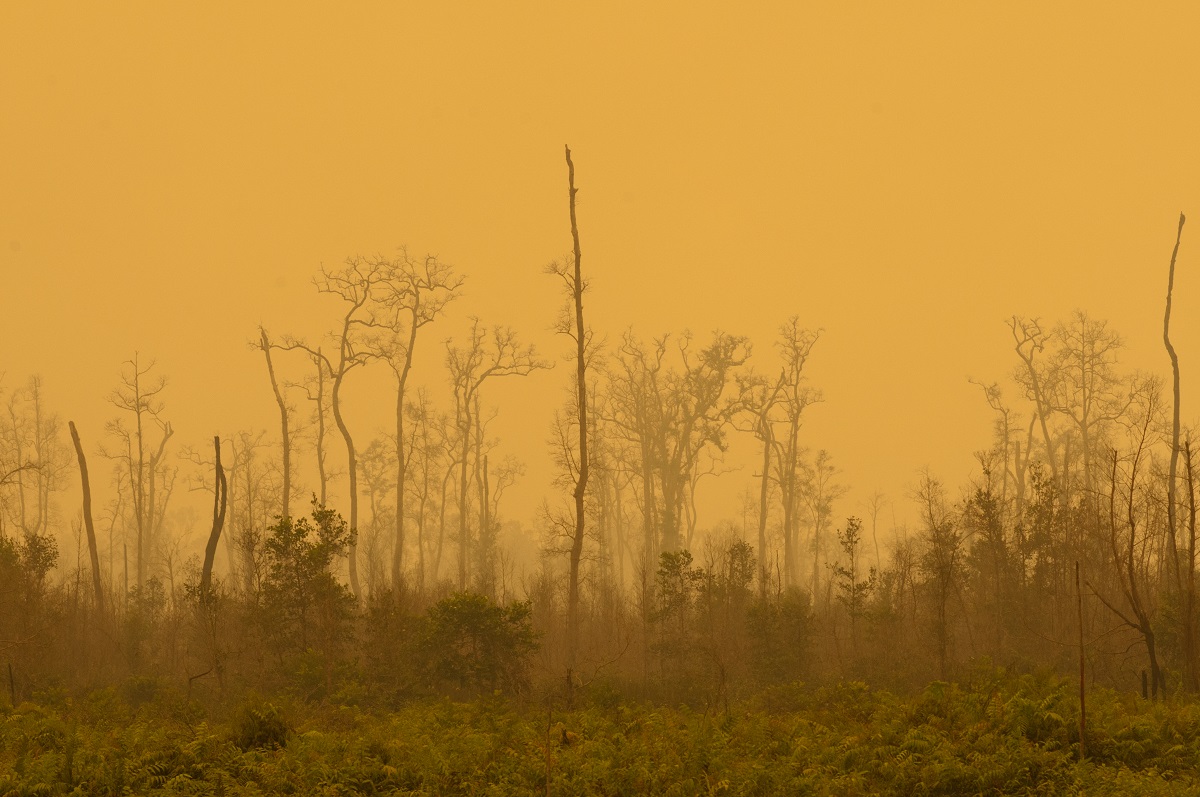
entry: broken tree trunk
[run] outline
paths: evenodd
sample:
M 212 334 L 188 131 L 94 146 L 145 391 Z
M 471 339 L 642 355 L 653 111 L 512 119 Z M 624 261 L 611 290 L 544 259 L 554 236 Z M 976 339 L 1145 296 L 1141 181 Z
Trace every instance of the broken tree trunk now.
M 83 497 L 83 515 L 88 541 L 97 611 L 103 615 L 104 609 L 104 596 L 101 578 L 96 537 L 91 508 L 91 497 L 89 476 L 85 456 L 74 421 L 69 421 L 69 427 L 77 456 L 81 476 Z
M 579 458 L 578 475 L 574 489 L 575 525 L 570 556 L 570 571 L 568 605 L 568 690 L 576 663 L 579 635 L 579 571 L 585 532 L 585 497 L 589 471 L 589 461 L 587 427 L 586 344 L 582 297 L 584 288 L 581 272 L 581 250 L 576 215 L 576 189 L 574 185 L 574 168 L 569 147 L 565 147 L 569 187 L 569 208 L 574 260 L 572 295 L 574 304 L 576 352 L 576 381 L 579 445 Z
M 214 436 L 215 462 L 214 505 L 212 530 L 206 548 L 201 578 L 200 590 L 202 600 L 210 596 L 212 571 L 215 557 L 226 514 L 227 502 L 227 483 L 220 457 L 220 436 Z

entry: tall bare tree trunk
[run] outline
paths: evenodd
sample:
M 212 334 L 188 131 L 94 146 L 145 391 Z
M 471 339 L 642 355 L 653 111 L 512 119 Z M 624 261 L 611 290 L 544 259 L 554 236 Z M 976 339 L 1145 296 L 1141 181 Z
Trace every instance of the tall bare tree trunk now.
M 351 533 L 351 539 L 348 549 L 348 568 L 351 589 L 356 599 L 361 597 L 357 566 L 358 499 L 357 486 L 357 462 L 356 451 L 352 437 L 342 417 L 340 402 L 340 392 L 344 374 L 344 370 L 336 376 L 331 392 L 331 406 L 336 424 L 343 437 L 347 450 L 349 485 L 349 525 Z
M 281 517 L 286 518 L 290 516 L 291 466 L 291 444 L 289 432 L 289 415 L 285 401 L 275 376 L 271 354 L 271 348 L 267 333 L 264 328 L 260 327 L 261 341 L 261 347 L 264 352 L 272 388 L 280 413 L 282 437 L 282 466 L 283 472 L 282 497 L 281 501 L 282 507 Z
M 470 455 L 472 420 L 469 399 L 464 402 L 461 432 L 462 436 L 461 458 L 459 464 L 460 469 L 458 506 L 459 512 L 459 545 L 458 578 L 460 590 L 466 590 L 468 569 L 468 554 L 470 547 L 470 539 L 469 524 L 467 519 L 469 478 L 468 473 L 468 464 Z
M 568 168 L 570 225 L 573 242 L 574 268 L 572 291 L 574 304 L 576 350 L 576 384 L 579 438 L 579 469 L 574 491 L 575 513 L 575 526 L 570 555 L 568 610 L 568 684 L 576 664 L 579 634 L 579 570 L 585 532 L 585 496 L 589 473 L 589 462 L 587 424 L 586 345 L 582 298 L 584 285 L 581 274 L 581 251 L 576 214 L 576 189 L 574 185 L 574 168 L 569 147 L 564 149 Z
M 403 371 L 397 373 L 397 394 L 395 411 L 396 435 L 396 480 L 395 484 L 396 500 L 393 559 L 392 566 L 392 590 L 399 599 L 403 570 L 403 556 L 405 541 L 405 506 L 407 467 L 409 459 L 404 450 L 404 410 L 406 379 L 412 348 L 415 341 L 416 327 L 414 323 L 408 350 L 409 354 Z
M 1188 553 L 1186 575 L 1186 595 L 1184 624 L 1184 674 L 1188 690 L 1195 692 L 1200 691 L 1200 675 L 1198 668 L 1195 639 L 1195 606 L 1196 590 L 1195 567 L 1196 545 L 1196 521 L 1197 517 L 1193 462 L 1190 435 L 1184 444 L 1188 510 Z
M 83 513 L 89 548 L 97 613 L 104 614 L 104 597 L 101 578 L 96 536 L 92 517 L 90 482 L 84 451 L 74 422 L 70 420 L 69 427 L 77 456 L 81 476 L 83 499 Z
M 1163 342 L 1171 361 L 1173 376 L 1173 411 L 1171 449 L 1169 465 L 1167 511 L 1168 509 L 1168 534 L 1175 574 L 1176 586 L 1180 588 L 1182 575 L 1179 566 L 1177 538 L 1177 521 L 1176 488 L 1180 433 L 1180 371 L 1178 357 L 1169 337 L 1169 330 L 1175 267 L 1185 216 L 1181 213 L 1179 218 L 1176 242 L 1171 256 L 1163 326 Z M 1185 635 L 1191 635 L 1190 625 L 1185 631 Z
M 221 450 L 219 436 L 214 436 L 215 469 L 213 524 L 206 548 L 201 577 L 200 588 L 201 600 L 205 599 L 210 595 L 212 571 L 215 558 L 226 515 L 227 505 L 227 483 L 220 456 Z
M 1080 566 L 1078 561 L 1075 561 L 1075 582 L 1077 597 L 1077 604 L 1079 651 L 1079 692 L 1080 706 L 1079 729 L 1080 738 L 1079 749 L 1079 757 L 1082 761 L 1086 756 L 1086 745 L 1085 741 L 1086 727 L 1086 718 L 1085 655 L 1083 621 L 1082 599 L 1080 581 Z
M 328 475 L 325 468 L 325 452 L 324 448 L 325 430 L 325 402 L 324 395 L 325 375 L 324 362 L 318 349 L 314 359 L 317 369 L 317 396 L 316 400 L 317 408 L 317 423 L 316 452 L 319 480 L 319 504 L 324 508 L 327 502 L 327 493 Z

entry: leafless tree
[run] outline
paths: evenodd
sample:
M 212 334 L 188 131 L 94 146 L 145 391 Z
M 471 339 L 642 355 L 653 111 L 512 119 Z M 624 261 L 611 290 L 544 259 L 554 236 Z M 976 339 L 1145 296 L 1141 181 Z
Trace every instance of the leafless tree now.
M 797 317 L 793 316 L 780 329 L 780 337 L 776 344 L 783 361 L 778 398 L 775 402 L 775 408 L 782 431 L 771 435 L 776 452 L 777 481 L 779 485 L 783 512 L 784 572 L 789 586 L 797 583 L 799 572 L 798 559 L 797 514 L 804 491 L 801 471 L 803 448 L 800 444 L 799 435 L 803 414 L 809 405 L 822 399 L 820 392 L 808 385 L 804 369 L 813 348 L 819 339 L 820 332 L 801 328 Z M 776 420 L 768 416 L 768 422 L 775 424 Z
M 0 459 L 0 487 L 8 485 L 12 494 L 12 506 L 7 508 L 12 520 L 24 535 L 45 535 L 54 519 L 53 493 L 61 488 L 64 474 L 69 465 L 69 453 L 61 441 L 61 422 L 57 414 L 48 411 L 45 406 L 41 377 L 31 376 L 24 388 L 14 390 L 9 397 L 4 418 L 0 420 L 0 440 L 5 443 L 8 453 Z M 0 528 L 6 521 L 0 516 Z M 6 508 L 0 504 L 0 514 Z
M 154 360 L 144 365 L 137 353 L 125 363 L 120 376 L 121 385 L 109 395 L 109 401 L 120 411 L 133 417 L 131 427 L 120 417 L 108 423 L 106 428 L 110 436 L 116 439 L 117 448 L 105 455 L 115 460 L 127 474 L 136 533 L 137 585 L 140 589 L 145 584 L 148 557 L 160 529 L 176 473 L 162 461 L 173 430 L 171 423 L 163 418 L 164 405 L 160 397 L 167 384 L 165 377 L 152 375 L 155 365 Z M 157 445 L 152 444 L 151 436 L 155 427 L 158 433 Z
M 286 403 L 284 393 L 276 376 L 271 354 L 272 346 L 266 330 L 260 326 L 260 338 L 259 345 L 264 354 L 271 386 L 280 414 L 282 449 L 282 480 L 281 517 L 290 517 L 291 478 L 292 474 L 291 460 L 292 444 L 289 423 L 292 408 Z
M 578 652 L 579 636 L 579 571 L 584 542 L 586 517 L 585 499 L 590 471 L 587 368 L 589 357 L 590 334 L 585 324 L 583 309 L 583 295 L 586 289 L 581 270 L 582 255 L 577 221 L 574 170 L 570 149 L 566 146 L 565 154 L 568 171 L 569 218 L 573 245 L 573 262 L 552 263 L 547 271 L 561 278 L 569 298 L 556 331 L 571 338 L 575 344 L 575 377 L 573 395 L 576 411 L 576 427 L 578 435 L 576 466 L 572 471 L 575 518 L 569 561 L 567 639 L 567 682 L 571 685 Z
M 1054 386 L 1055 376 L 1039 358 L 1045 351 L 1049 335 L 1043 331 L 1039 319 L 1026 319 L 1015 315 L 1008 321 L 1015 345 L 1015 350 L 1022 363 L 1015 374 L 1016 381 L 1024 387 L 1027 395 L 1034 403 L 1036 416 L 1042 432 L 1046 462 L 1050 469 L 1054 483 L 1061 487 L 1055 451 L 1056 446 L 1049 427 L 1050 417 L 1053 411 L 1047 391 Z
M 460 446 L 458 464 L 459 469 L 458 530 L 459 557 L 458 582 L 460 589 L 467 586 L 467 561 L 470 548 L 469 512 L 469 465 L 476 421 L 475 413 L 480 389 L 488 379 L 507 376 L 525 376 L 538 369 L 548 367 L 548 363 L 539 359 L 533 346 L 522 346 L 511 329 L 498 326 L 489 335 L 478 319 L 473 318 L 466 344 L 458 347 L 451 340 L 446 347 L 446 362 L 450 375 L 455 407 L 454 420 Z
M 1142 468 L 1149 456 L 1158 415 L 1161 409 L 1157 391 L 1148 391 L 1136 397 L 1136 415 L 1130 422 L 1131 443 L 1124 473 L 1120 469 L 1121 458 L 1115 448 L 1111 449 L 1108 490 L 1109 538 L 1114 576 L 1125 605 L 1122 609 L 1116 601 L 1089 583 L 1094 594 L 1129 628 L 1137 632 L 1145 646 L 1150 669 L 1152 694 L 1156 699 L 1162 689 L 1165 693 L 1166 682 L 1159 660 L 1155 623 L 1157 610 L 1150 579 L 1151 524 L 1150 501 L 1140 480 Z
M 1119 419 L 1129 406 L 1137 386 L 1126 384 L 1116 372 L 1116 355 L 1123 344 L 1121 338 L 1105 321 L 1092 318 L 1082 311 L 1076 311 L 1069 322 L 1057 324 L 1053 335 L 1058 345 L 1051 364 L 1058 375 L 1049 394 L 1050 407 L 1068 418 L 1080 437 L 1084 492 L 1090 501 L 1094 497 L 1092 465 L 1095 448 L 1102 438 L 1107 425 Z
M 1181 212 L 1178 224 L 1177 237 L 1170 261 L 1163 327 L 1163 341 L 1171 362 L 1173 382 L 1173 408 L 1171 446 L 1167 487 L 1168 532 L 1175 573 L 1176 585 L 1180 585 L 1181 575 L 1178 557 L 1177 528 L 1177 503 L 1176 493 L 1178 460 L 1180 448 L 1180 372 L 1178 356 L 1171 342 L 1169 335 L 1175 268 L 1185 217 Z M 1187 628 L 1186 634 L 1191 634 L 1191 629 Z
M 228 494 L 226 477 L 221 464 L 221 442 L 219 436 L 213 436 L 214 452 L 215 487 L 212 529 L 206 546 L 200 584 L 200 594 L 202 599 L 208 599 L 211 594 L 212 569 L 226 515 Z
M 102 584 L 96 535 L 93 521 L 90 482 L 85 454 L 76 426 L 73 421 L 68 424 L 78 461 L 81 477 L 83 501 L 82 506 L 83 517 L 87 535 L 94 587 L 96 606 L 96 610 L 100 615 L 104 615 L 104 593 Z
M 351 590 L 357 598 L 361 595 L 357 566 L 358 480 L 357 455 L 353 439 L 342 413 L 341 392 L 347 375 L 373 359 L 370 336 L 381 325 L 374 311 L 381 284 L 388 278 L 387 269 L 380 260 L 351 256 L 340 270 L 322 268 L 315 282 L 319 292 L 333 295 L 342 301 L 344 310 L 339 328 L 331 334 L 337 358 L 324 355 L 320 349 L 293 338 L 285 339 L 284 348 L 305 350 L 318 364 L 319 381 L 324 373 L 331 378 L 330 405 L 334 419 L 346 445 L 349 483 L 349 525 L 351 536 L 347 554 Z

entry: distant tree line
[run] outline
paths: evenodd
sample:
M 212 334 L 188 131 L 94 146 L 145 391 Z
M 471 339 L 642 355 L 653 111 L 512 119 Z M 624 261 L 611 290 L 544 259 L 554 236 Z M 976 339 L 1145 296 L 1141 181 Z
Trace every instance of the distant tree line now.
M 52 687 L 84 688 L 144 674 L 169 679 L 196 695 L 247 689 L 290 689 L 312 699 L 398 700 L 424 693 L 528 692 L 537 683 L 566 692 L 610 684 L 645 697 L 719 705 L 744 692 L 805 679 L 851 678 L 903 685 L 949 678 L 973 661 L 1071 671 L 1082 650 L 1090 682 L 1143 690 L 1152 697 L 1200 690 L 1196 595 L 1196 462 L 1190 430 L 1180 424 L 1179 361 L 1169 340 L 1173 253 L 1163 334 L 1175 377 L 1169 399 L 1159 378 L 1120 369 L 1121 338 L 1108 324 L 1081 311 L 1054 325 L 1016 315 L 1007 322 L 1015 357 L 1011 380 L 979 383 L 995 418 L 990 446 L 976 453 L 979 473 L 956 492 L 926 471 L 908 497 L 919 520 L 910 527 L 879 529 L 887 498 L 878 493 L 856 511 L 838 510 L 846 489 L 831 453 L 805 447 L 804 422 L 822 394 L 805 376 L 821 335 L 794 317 L 783 322 L 764 365 L 756 366 L 750 339 L 718 330 L 704 340 L 687 331 L 645 338 L 631 331 L 606 344 L 584 322 L 585 281 L 569 149 L 572 255 L 547 269 L 566 289 L 558 330 L 573 341 L 573 377 L 548 428 L 558 493 L 539 512 L 540 554 L 518 570 L 506 545 L 502 495 L 524 472 L 489 430 L 497 412 L 486 400 L 494 378 L 527 376 L 551 365 L 508 328 L 472 319 L 466 337 L 443 345 L 444 393 L 410 387 L 416 355 L 461 291 L 465 277 L 433 255 L 356 256 L 317 275 L 316 289 L 336 300 L 337 320 L 319 341 L 259 329 L 252 343 L 264 356 L 263 390 L 279 409 L 279 429 L 218 436 L 214 449 L 175 446 L 166 382 L 155 363 L 136 354 L 121 367 L 103 439 L 72 427 L 75 461 L 37 378 L 5 393 L 0 421 L 0 647 L 12 700 Z M 734 519 L 701 529 L 696 505 L 705 482 L 717 478 L 733 434 L 754 442 L 756 467 Z M 395 386 L 394 425 L 373 440 L 355 440 L 343 403 L 357 371 L 386 368 Z M 213 525 L 170 509 L 181 478 L 213 497 Z M 83 514 L 55 498 L 76 477 L 87 495 Z M 111 463 L 110 481 L 88 485 L 87 453 Z M 204 557 L 185 533 L 207 530 Z

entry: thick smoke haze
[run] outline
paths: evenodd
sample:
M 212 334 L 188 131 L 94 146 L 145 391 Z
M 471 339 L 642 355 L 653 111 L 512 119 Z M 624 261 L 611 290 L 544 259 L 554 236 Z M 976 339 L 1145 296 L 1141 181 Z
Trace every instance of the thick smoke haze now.
M 480 7 L 465 20 L 449 9 L 380 6 L 348 13 L 240 9 L 228 18 L 154 4 L 91 9 L 40 5 L 4 9 L 0 51 L 0 264 L 6 281 L 0 331 L 7 389 L 40 372 L 52 405 L 97 443 L 120 363 L 137 351 L 158 361 L 178 442 L 201 447 L 212 433 L 273 428 L 273 404 L 259 354 L 247 346 L 259 326 L 313 337 L 331 325 L 337 312 L 310 284 L 316 270 L 357 254 L 433 251 L 469 277 L 463 295 L 415 363 L 413 382 L 445 391 L 440 339 L 463 334 L 468 316 L 511 325 L 555 360 L 570 349 L 552 337 L 558 288 L 541 267 L 569 250 L 560 150 L 569 139 L 581 165 L 580 215 L 590 268 L 589 320 L 612 343 L 629 327 L 644 337 L 691 328 L 702 340 L 715 328 L 751 337 L 759 371 L 775 371 L 774 329 L 791 315 L 824 332 L 807 371 L 826 399 L 805 418 L 804 445 L 830 450 L 852 490 L 840 507 L 844 515 L 877 488 L 896 501 L 901 520 L 917 470 L 926 466 L 953 483 L 973 471 L 972 450 L 986 447 L 990 411 L 968 378 L 1003 381 L 1016 362 L 1004 320 L 1015 313 L 1057 321 L 1079 307 L 1110 322 L 1127 339 L 1122 365 L 1167 373 L 1158 326 L 1174 217 L 1197 200 L 1200 66 L 1186 41 L 1194 8 L 1097 13 L 1084 20 L 1064 10 L 934 8 L 731 13 L 728 9 Z M 506 498 L 506 514 L 529 521 L 549 488 L 548 419 L 571 375 L 565 361 L 558 369 L 489 389 L 503 450 L 524 459 L 528 471 Z M 364 440 L 386 424 L 390 400 L 385 376 L 366 372 L 347 384 L 348 417 Z M 711 482 L 700 496 L 703 526 L 722 520 L 754 474 L 737 443 L 728 461 L 743 468 Z M 1186 397 L 1200 381 L 1189 360 L 1200 348 L 1199 326 L 1177 324 Z M 1194 313 L 1196 284 L 1185 252 L 1176 287 L 1179 319 Z
M 1200 387 L 1200 5 L 685 3 L 0 3 L 0 794 L 1200 794 L 1200 604 L 1197 577 Z

